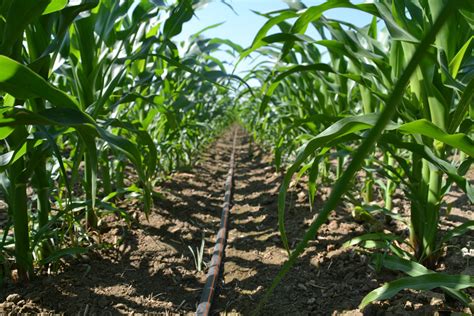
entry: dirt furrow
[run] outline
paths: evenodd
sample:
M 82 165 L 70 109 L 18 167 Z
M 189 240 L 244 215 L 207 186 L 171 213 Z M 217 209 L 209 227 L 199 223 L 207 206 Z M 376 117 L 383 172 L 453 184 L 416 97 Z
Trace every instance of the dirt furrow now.
M 141 203 L 117 201 L 117 207 L 130 214 L 135 220 L 130 224 L 116 214 L 107 215 L 102 221 L 95 245 L 87 256 L 72 260 L 63 260 L 60 273 L 44 274 L 25 285 L 7 283 L 0 294 L 0 312 L 59 313 L 70 315 L 111 315 L 141 313 L 180 314 L 194 314 L 206 277 L 206 263 L 210 260 L 222 209 L 225 178 L 229 168 L 233 130 L 229 129 L 219 140 L 205 149 L 199 161 L 193 168 L 177 172 L 154 189 L 163 197 L 156 200 L 154 209 L 147 218 L 141 211 Z M 287 257 L 278 234 L 277 211 L 277 198 L 282 176 L 273 168 L 272 156 L 253 143 L 243 129 L 238 128 L 236 155 L 234 205 L 230 217 L 230 228 L 221 288 L 212 307 L 213 313 L 250 315 Z M 364 295 L 384 282 L 398 276 L 389 272 L 377 273 L 369 265 L 369 256 L 360 251 L 340 247 L 344 242 L 357 235 L 370 231 L 371 227 L 354 221 L 345 205 L 341 205 L 331 216 L 285 279 L 263 311 L 263 315 L 360 315 L 357 307 Z M 286 225 L 291 246 L 299 240 L 329 193 L 329 187 L 319 185 L 314 210 L 310 211 L 304 185 L 294 184 L 288 194 Z M 387 312 L 392 314 L 429 313 L 444 307 L 431 304 L 439 293 L 406 297 L 406 292 L 389 303 L 374 304 L 366 312 L 374 315 Z M 447 260 L 452 272 L 458 273 L 465 267 L 461 254 L 453 250 Z M 473 216 L 458 208 L 453 208 L 449 219 L 458 224 Z M 203 262 L 195 261 L 204 238 Z M 473 236 L 469 235 L 458 241 L 464 243 Z M 402 210 L 406 205 L 395 205 Z

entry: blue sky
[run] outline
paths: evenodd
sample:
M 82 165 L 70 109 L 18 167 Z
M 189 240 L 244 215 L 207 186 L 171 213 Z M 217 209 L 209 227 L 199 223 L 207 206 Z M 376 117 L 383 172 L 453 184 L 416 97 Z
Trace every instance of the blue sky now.
M 252 12 L 252 10 L 264 13 L 276 10 L 289 8 L 287 4 L 280 0 L 226 0 L 234 8 L 236 14 L 227 6 L 219 0 L 214 0 L 203 8 L 196 11 L 193 19 L 185 24 L 182 33 L 175 39 L 183 40 L 206 27 L 217 23 L 224 22 L 224 24 L 212 29 L 206 31 L 203 35 L 210 38 L 215 37 L 229 39 L 245 48 L 251 45 L 254 37 L 260 28 L 266 21 L 266 19 Z M 348 21 L 358 26 L 363 26 L 370 23 L 370 16 L 359 11 L 347 9 L 334 9 L 326 12 L 324 16 L 341 20 Z M 324 1 L 318 0 L 307 0 L 302 2 L 308 7 L 320 4 Z M 241 71 L 247 69 L 250 61 L 245 61 L 239 69 Z M 216 56 L 225 59 L 231 63 L 234 61 L 224 55 Z M 355 3 L 359 3 L 363 1 L 352 1 Z

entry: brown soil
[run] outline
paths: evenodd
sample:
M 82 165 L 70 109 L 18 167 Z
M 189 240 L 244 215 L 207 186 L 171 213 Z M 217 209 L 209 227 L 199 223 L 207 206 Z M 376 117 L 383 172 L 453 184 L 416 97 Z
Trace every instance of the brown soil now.
M 198 273 L 189 246 L 196 252 L 204 235 L 205 241 L 204 261 L 208 263 L 220 219 L 225 177 L 228 170 L 232 132 L 228 131 L 202 155 L 202 159 L 190 172 L 177 172 L 155 189 L 164 196 L 155 202 L 155 207 L 147 219 L 140 211 L 139 204 L 128 205 L 127 210 L 137 219 L 129 228 L 123 220 L 111 215 L 101 223 L 101 249 L 66 264 L 62 273 L 40 276 L 26 285 L 7 283 L 0 295 L 0 313 L 62 313 L 70 315 L 151 313 L 168 314 L 193 314 L 205 280 L 205 270 Z M 277 228 L 277 197 L 282 175 L 276 173 L 271 162 L 272 157 L 250 143 L 248 135 L 239 129 L 236 158 L 235 191 L 222 285 L 213 306 L 213 313 L 250 315 L 255 309 L 257 304 L 287 257 L 280 240 Z M 324 226 L 276 291 L 273 297 L 263 310 L 263 315 L 354 315 L 363 314 L 356 308 L 366 294 L 383 283 L 401 276 L 389 271 L 376 272 L 370 262 L 370 254 L 356 248 L 342 249 L 342 244 L 350 238 L 371 230 L 369 225 L 355 222 L 350 213 L 350 205 L 341 205 Z M 369 315 L 390 314 L 394 315 L 471 312 L 438 292 L 403 291 L 391 300 L 371 305 L 363 313 Z M 309 210 L 304 184 L 295 184 L 288 198 L 286 227 L 293 246 L 300 238 L 331 189 L 325 187 L 319 188 L 314 212 Z M 472 273 L 472 267 L 460 252 L 474 236 L 471 232 L 454 240 L 441 267 L 450 273 Z M 454 206 L 449 216 L 443 218 L 444 227 L 453 226 L 474 218 L 471 207 L 462 194 L 452 193 L 448 199 Z M 401 198 L 396 206 L 402 211 L 405 207 Z M 386 228 L 405 230 L 401 225 Z

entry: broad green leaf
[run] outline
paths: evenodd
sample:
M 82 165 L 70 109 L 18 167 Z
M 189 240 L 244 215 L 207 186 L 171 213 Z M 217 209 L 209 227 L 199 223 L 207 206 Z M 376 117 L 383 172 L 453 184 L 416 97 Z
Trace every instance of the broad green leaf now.
M 18 145 L 15 149 L 1 155 L 0 156 L 0 172 L 2 172 L 8 168 L 19 159 L 25 155 L 30 150 L 39 146 L 43 143 L 43 140 L 39 139 L 36 140 L 32 139 L 30 140 L 26 140 L 22 143 Z
M 241 60 L 257 49 L 262 46 L 261 42 L 271 28 L 276 25 L 286 20 L 297 17 L 298 18 L 291 30 L 292 34 L 299 33 L 304 33 L 309 23 L 319 19 L 325 11 L 336 8 L 350 8 L 360 10 L 373 15 L 379 15 L 373 4 L 363 4 L 355 5 L 347 0 L 332 0 L 334 1 L 329 1 L 318 6 L 311 7 L 298 12 L 290 10 L 285 11 L 279 15 L 268 20 L 265 24 L 259 31 L 254 39 L 251 48 L 247 49 L 241 56 Z
M 472 119 L 474 116 L 474 112 L 472 109 L 474 109 L 474 105 L 472 101 L 474 94 L 474 80 L 471 80 L 465 89 L 457 106 L 455 111 L 451 117 L 448 129 L 448 133 L 454 133 L 459 126 L 460 126 L 463 119 L 469 111 L 469 106 L 471 106 L 471 111 L 472 112 L 471 117 Z
M 404 124 L 399 127 L 399 130 L 412 134 L 418 134 L 426 136 L 444 143 L 453 147 L 461 150 L 472 157 L 474 157 L 474 142 L 466 135 L 462 133 L 453 134 L 449 134 L 445 132 L 440 128 L 429 121 L 424 119 L 415 121 Z
M 68 3 L 68 0 L 51 0 L 51 1 L 42 14 L 44 15 L 49 14 L 54 12 L 59 11 L 65 8 Z
M 382 264 L 385 268 L 393 270 L 401 271 L 410 276 L 413 277 L 419 276 L 427 274 L 437 273 L 426 268 L 422 265 L 416 262 L 398 257 L 390 255 L 391 256 L 384 255 L 382 258 Z M 470 297 L 465 293 L 461 291 L 446 287 L 441 287 L 441 289 L 449 295 L 461 301 L 467 306 L 471 303 Z
M 272 18 L 267 21 L 258 32 L 253 41 L 251 48 L 250 48 L 243 52 L 240 59 L 244 58 L 261 46 L 260 42 L 266 35 L 270 29 L 279 23 L 288 19 L 297 17 L 298 15 L 296 12 L 288 10 L 275 17 Z
M 399 135 L 388 133 L 381 138 L 383 142 L 392 144 L 398 148 L 402 149 L 406 149 L 422 157 L 428 161 L 436 168 L 447 174 L 449 178 L 457 184 L 467 195 L 470 201 L 474 203 L 474 187 L 470 185 L 469 181 L 463 177 L 461 171 L 461 166 L 457 169 L 448 162 L 436 156 L 431 149 L 424 145 L 413 143 L 405 142 L 401 141 Z M 466 159 L 466 165 L 470 165 L 472 161 Z
M 3 140 L 9 136 L 14 130 L 13 128 L 9 127 L 1 127 L 0 130 L 0 140 Z
M 11 56 L 15 45 L 19 44 L 21 45 L 23 38 L 23 32 L 29 24 L 42 14 L 42 13 L 49 4 L 51 0 L 24 0 L 22 1 L 11 1 L 8 3 L 1 2 L 5 9 L 9 3 L 7 12 L 2 12 L 2 18 L 5 22 L 5 24 L 1 38 L 0 45 L 0 55 Z M 3 69 L 2 64 L 0 59 L 0 69 Z
M 347 8 L 359 10 L 372 15 L 377 16 L 378 12 L 373 4 L 362 4 L 356 5 L 352 4 L 349 0 L 331 0 L 333 1 L 328 1 L 320 5 L 307 8 L 302 12 L 297 20 L 294 24 L 291 30 L 292 33 L 304 33 L 307 28 L 309 23 L 320 19 L 323 13 L 328 10 L 338 8 Z
M 467 222 L 466 222 L 448 231 L 443 237 L 441 243 L 441 245 L 453 238 L 456 237 L 463 235 L 472 230 L 474 230 L 474 221 L 472 220 Z
M 306 42 L 310 43 L 315 41 L 310 37 L 305 35 L 297 34 L 280 33 L 276 33 L 265 37 L 261 39 L 262 45 L 270 44 L 275 43 L 283 43 L 291 41 L 291 42 L 295 42 L 299 41 Z
M 96 124 L 91 117 L 85 113 L 77 109 L 71 108 L 48 109 L 37 113 L 32 112 L 25 109 L 11 108 L 5 108 L 10 111 L 1 113 L 0 118 L 0 126 L 36 125 L 57 125 L 69 127 L 88 125 L 92 126 Z
M 379 233 L 368 233 L 370 234 L 365 234 L 351 239 L 343 244 L 343 247 L 349 247 L 366 242 L 367 241 L 382 241 L 391 242 L 395 241 L 404 242 L 403 238 L 393 234 Z
M 402 278 L 388 283 L 372 291 L 364 297 L 358 308 L 362 309 L 372 302 L 388 299 L 399 293 L 401 291 L 405 289 L 422 290 L 431 290 L 440 287 L 445 287 L 457 290 L 461 290 L 470 287 L 474 287 L 474 277 L 465 275 L 449 275 L 439 273 L 435 274 L 426 274 L 418 276 Z
M 194 11 L 192 5 L 192 0 L 183 0 L 179 1 L 178 5 L 172 9 L 170 13 L 170 17 L 166 20 L 164 25 L 163 32 L 164 37 L 167 39 L 171 38 L 181 33 L 183 24 L 191 19 L 193 15 Z
M 395 20 L 392 12 L 389 8 L 390 4 L 378 2 L 374 3 L 377 8 L 380 17 L 384 20 L 391 35 L 394 40 L 399 40 L 408 42 L 413 43 L 417 43 L 420 41 L 409 32 L 398 24 Z
M 203 33 L 211 29 L 213 29 L 225 24 L 225 22 L 219 22 L 221 23 L 216 23 L 212 25 L 206 27 L 200 30 L 192 35 L 191 34 L 191 38 L 196 39 Z
M 458 52 L 450 62 L 449 66 L 451 70 L 451 74 L 453 78 L 456 78 L 458 74 L 462 61 L 463 60 L 469 46 L 470 46 L 471 42 L 474 38 L 474 35 L 469 38 L 469 39 L 461 48 Z
M 51 53 L 59 51 L 61 46 L 66 39 L 69 35 L 68 31 L 75 18 L 82 12 L 93 9 L 95 7 L 99 4 L 99 0 L 82 0 L 80 4 L 66 7 L 60 11 L 61 19 L 55 40 L 51 42 L 47 49 L 42 54 L 43 57 Z
M 17 98 L 24 100 L 30 98 L 43 98 L 49 101 L 54 105 L 58 107 L 62 107 L 77 108 L 78 106 L 75 100 L 74 100 L 68 95 L 50 84 L 40 76 L 25 66 L 6 56 L 0 55 L 0 69 L 3 69 L 0 73 L 0 91 L 2 90 Z
M 65 186 L 66 187 L 69 199 L 70 200 L 72 201 L 72 191 L 71 189 L 69 177 L 68 177 L 64 163 L 63 156 L 62 156 L 58 145 L 55 140 L 55 137 L 60 136 L 57 134 L 55 135 L 48 132 L 48 131 L 45 127 L 39 126 L 38 128 L 41 132 L 46 138 L 50 146 L 53 150 L 53 153 L 56 158 L 58 162 Z M 69 202 L 67 200 L 66 204 Z
M 392 211 L 380 206 L 376 205 L 363 205 L 359 206 L 362 210 L 368 212 L 369 214 L 376 213 L 381 213 L 403 223 L 407 222 L 406 218 L 401 215 L 397 213 L 392 212 Z

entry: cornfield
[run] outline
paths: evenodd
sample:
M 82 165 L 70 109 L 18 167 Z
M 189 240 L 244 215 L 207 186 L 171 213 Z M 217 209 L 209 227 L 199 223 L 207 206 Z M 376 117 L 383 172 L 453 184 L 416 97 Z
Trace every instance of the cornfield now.
M 287 259 L 278 266 L 279 271 L 258 293 L 251 311 L 256 314 L 268 314 L 266 307 L 279 299 L 275 293 L 316 239 L 322 227 L 341 206 L 358 226 L 369 225 L 370 230 L 346 237 L 338 247 L 370 255 L 370 265 L 378 274 L 389 270 L 397 276 L 366 292 L 356 308 L 360 311 L 378 301 L 387 301 L 409 290 L 441 292 L 462 309 L 473 309 L 473 274 L 443 272 L 447 249 L 469 247 L 473 235 L 474 167 L 474 1 L 463 0 L 379 0 L 364 3 L 346 0 L 331 0 L 307 7 L 302 1 L 288 1 L 285 9 L 259 14 L 266 19 L 247 49 L 227 39 L 205 37 L 202 29 L 183 42 L 175 40 L 197 11 L 210 1 L 194 0 L 163 1 L 101 0 L 1 0 L 0 5 L 0 199 L 4 201 L 5 222 L 0 225 L 0 277 L 6 288 L 17 287 L 62 271 L 87 253 L 101 253 L 100 235 L 108 216 L 126 222 L 132 232 L 136 227 L 126 204 L 138 203 L 144 224 L 166 198 L 159 188 L 181 172 L 188 172 L 201 162 L 202 153 L 231 128 L 250 139 L 248 159 L 253 159 L 256 146 L 272 156 L 271 166 L 280 177 L 274 207 L 267 210 L 279 223 L 267 229 L 279 237 L 267 241 L 281 244 Z M 303 186 L 306 208 L 311 216 L 308 225 L 288 234 L 292 199 L 296 186 Z M 340 8 L 369 15 L 372 22 L 364 27 L 325 16 L 327 11 Z M 453 191 L 464 198 L 465 219 L 446 229 L 443 221 L 455 206 L 445 201 Z M 252 58 L 265 60 L 241 75 L 229 71 L 225 61 L 214 56 L 225 53 L 237 64 Z M 200 273 L 206 259 L 204 228 L 195 242 L 201 249 L 183 245 L 193 253 L 189 261 Z M 180 312 L 196 311 L 197 300 L 181 311 L 183 304 L 169 311 Z M 330 188 L 328 196 L 319 204 L 321 188 Z M 407 207 L 404 212 L 395 206 L 395 197 Z M 234 209 L 249 202 L 234 200 Z M 244 160 L 236 159 L 235 175 Z

